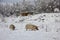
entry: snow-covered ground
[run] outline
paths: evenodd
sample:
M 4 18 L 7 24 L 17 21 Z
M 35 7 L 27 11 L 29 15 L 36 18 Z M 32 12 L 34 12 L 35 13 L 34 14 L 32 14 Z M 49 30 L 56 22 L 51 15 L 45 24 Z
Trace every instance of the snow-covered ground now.
M 51 13 L 42 13 L 44 14 L 40 14 L 28 16 L 22 17 L 23 16 L 15 17 L 8 17 L 2 18 L 4 17 L 1 18 L 0 16 L 0 40 L 60 40 L 60 13 L 53 13 L 55 14 Z M 27 24 L 33 24 L 38 26 L 39 30 L 35 31 L 28 31 L 30 30 L 26 31 L 25 26 Z M 9 28 L 10 24 L 14 24 L 16 28 L 14 31 L 10 30 Z

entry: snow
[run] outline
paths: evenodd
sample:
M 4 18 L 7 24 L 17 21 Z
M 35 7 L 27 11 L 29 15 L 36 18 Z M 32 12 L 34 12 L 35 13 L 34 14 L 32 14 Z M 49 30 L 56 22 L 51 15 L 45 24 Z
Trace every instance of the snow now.
M 39 14 L 28 16 L 26 16 L 22 17 L 24 16 L 14 17 L 8 17 L 0 18 L 0 40 L 60 40 L 60 18 L 59 20 L 60 16 L 60 13 L 42 13 L 44 14 Z M 26 31 L 25 29 L 25 25 L 30 23 L 38 26 L 39 30 L 35 31 L 28 31 L 30 30 Z M 16 28 L 14 31 L 13 31 L 9 29 L 10 24 L 14 24 Z M 45 15 L 45 16 L 44 17 L 44 15 Z M 43 19 L 45 20 L 42 20 Z M 2 20 L 3 20 L 3 21 L 2 22 Z

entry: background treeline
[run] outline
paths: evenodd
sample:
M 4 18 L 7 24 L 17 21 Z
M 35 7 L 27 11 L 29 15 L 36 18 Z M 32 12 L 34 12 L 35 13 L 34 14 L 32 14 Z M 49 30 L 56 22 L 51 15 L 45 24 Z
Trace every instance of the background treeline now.
M 9 16 L 14 15 L 18 16 L 21 12 L 30 11 L 28 12 L 33 12 L 34 14 L 39 13 L 55 13 L 55 12 L 59 13 L 60 11 L 60 5 L 59 0 L 51 0 L 48 2 L 38 0 L 34 0 L 34 4 L 31 4 L 30 2 L 23 0 L 23 2 L 21 3 L 19 2 L 11 4 L 5 3 L 5 5 L 1 3 L 0 4 L 0 14 L 4 16 Z M 55 9 L 56 9 L 56 10 L 55 11 Z

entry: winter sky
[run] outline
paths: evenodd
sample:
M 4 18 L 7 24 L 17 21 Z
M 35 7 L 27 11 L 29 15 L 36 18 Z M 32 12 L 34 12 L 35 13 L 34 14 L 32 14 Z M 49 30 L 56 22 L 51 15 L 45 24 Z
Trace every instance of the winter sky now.
M 4 2 L 11 3 L 22 2 L 24 0 L 0 0 L 0 2 Z M 34 0 L 28 0 L 32 2 Z
M 0 0 L 0 3 L 11 3 L 22 2 L 23 0 Z M 39 1 L 49 2 L 51 0 L 41 0 Z M 34 3 L 33 1 L 35 0 L 24 0 L 26 1 L 31 1 L 29 2 Z
M 4 2 L 13 3 L 18 2 L 23 0 L 0 0 L 0 2 Z

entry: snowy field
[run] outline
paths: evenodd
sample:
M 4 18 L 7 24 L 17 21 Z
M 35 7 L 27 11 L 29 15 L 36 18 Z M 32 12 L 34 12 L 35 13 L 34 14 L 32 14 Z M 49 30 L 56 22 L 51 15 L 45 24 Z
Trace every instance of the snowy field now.
M 0 17 L 0 40 L 60 40 L 60 13 L 56 13 L 52 14 L 54 13 L 50 13 L 46 14 L 48 13 L 42 13 L 44 14 L 40 14 L 28 16 L 22 17 L 23 16 L 15 17 L 4 17 L 6 18 Z M 33 24 L 38 26 L 39 30 L 35 31 L 28 31 L 30 30 L 26 31 L 25 26 L 27 24 Z M 16 28 L 14 31 L 10 30 L 9 28 L 10 24 L 14 24 Z

